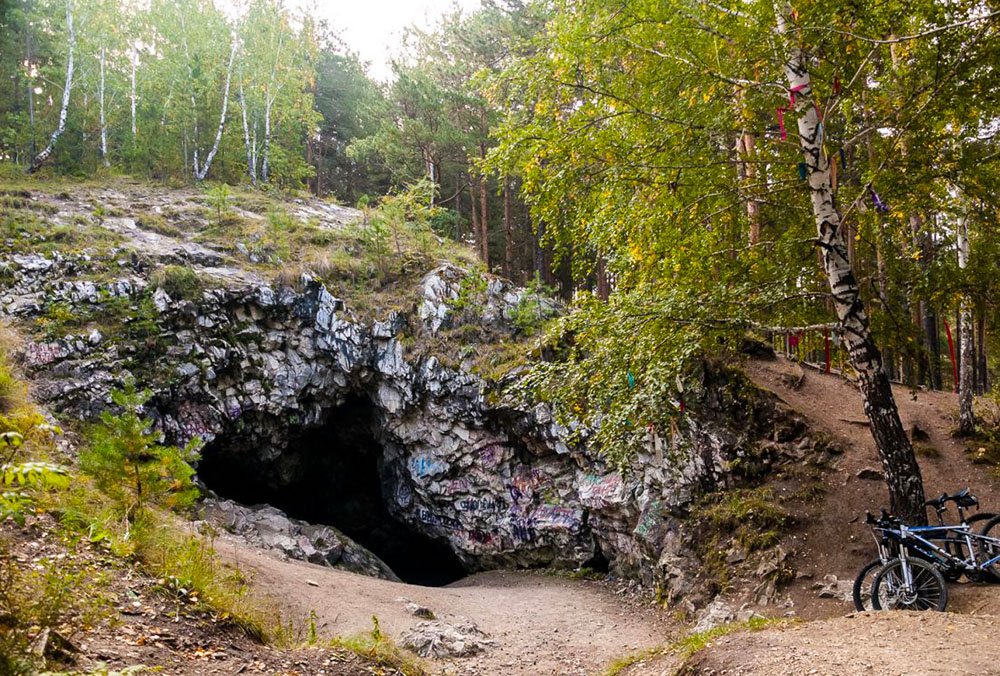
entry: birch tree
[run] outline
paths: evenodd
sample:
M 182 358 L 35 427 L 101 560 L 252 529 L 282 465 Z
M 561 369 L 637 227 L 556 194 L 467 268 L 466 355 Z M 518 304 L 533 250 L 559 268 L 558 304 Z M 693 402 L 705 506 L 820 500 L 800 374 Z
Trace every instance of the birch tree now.
M 926 523 L 922 478 L 911 443 L 903 427 L 880 352 L 873 337 L 858 283 L 851 267 L 842 218 L 835 202 L 830 159 L 824 148 L 824 131 L 814 97 L 807 58 L 800 44 L 801 36 L 795 34 L 790 26 L 793 11 L 791 5 L 783 2 L 776 7 L 777 32 L 784 40 L 787 53 L 784 70 L 797 119 L 799 144 L 807 173 L 810 200 L 817 230 L 817 239 L 844 343 L 851 363 L 857 373 L 866 413 L 888 486 L 893 511 L 910 522 Z
M 76 43 L 76 35 L 73 22 L 73 0 L 67 0 L 65 8 L 65 21 L 67 45 L 66 72 L 63 88 L 62 99 L 58 120 L 55 130 L 53 131 L 45 148 L 32 159 L 28 169 L 28 173 L 33 173 L 37 171 L 48 161 L 55 149 L 56 143 L 65 131 L 74 80 L 74 74 Z
M 960 370 L 958 387 L 959 399 L 959 418 L 958 433 L 963 436 L 971 436 L 975 431 L 975 420 L 973 398 L 975 363 L 973 336 L 972 304 L 967 292 L 960 295 L 959 325 L 960 347 L 959 366 Z M 962 273 L 968 268 L 970 249 L 967 217 L 960 217 L 957 224 L 956 235 L 958 266 Z

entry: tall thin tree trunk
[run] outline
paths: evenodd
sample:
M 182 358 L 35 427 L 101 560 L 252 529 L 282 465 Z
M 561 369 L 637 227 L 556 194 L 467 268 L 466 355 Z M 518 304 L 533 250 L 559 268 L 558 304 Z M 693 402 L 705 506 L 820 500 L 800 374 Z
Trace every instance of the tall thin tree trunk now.
M 984 394 L 988 392 L 990 387 L 988 369 L 986 347 L 986 323 L 984 313 L 986 308 L 980 309 L 976 323 L 977 327 L 977 358 L 979 377 L 978 383 L 979 393 Z
M 243 130 L 247 164 L 247 173 L 253 185 L 257 184 L 256 167 L 254 161 L 248 124 L 247 119 L 247 109 L 245 100 L 243 83 L 241 78 L 238 95 L 241 109 Z
M 238 42 L 233 35 L 230 57 L 228 64 L 223 96 L 223 101 L 220 119 L 214 143 L 201 169 L 195 177 L 199 180 L 205 180 L 213 160 L 218 151 L 223 133 L 225 125 L 229 99 L 231 79 L 233 64 L 238 46 Z
M 100 51 L 99 95 L 100 138 L 100 147 L 102 160 L 105 167 L 109 167 L 110 163 L 108 158 L 107 137 L 107 127 L 105 105 L 105 96 L 106 50 L 103 46 Z
M 476 247 L 477 254 L 482 257 L 483 246 L 481 240 L 482 231 L 479 222 L 479 216 L 477 202 L 478 198 L 477 185 L 470 174 L 468 177 L 468 183 L 470 191 L 470 198 L 471 224 L 473 237 Z
M 138 51 L 133 43 L 130 55 L 131 66 L 130 81 L 130 97 L 131 119 L 131 131 L 133 142 L 137 139 L 137 79 Z
M 975 429 L 975 420 L 973 404 L 974 370 L 975 372 L 972 312 L 971 303 L 967 293 L 963 293 L 960 300 L 959 323 L 960 349 L 960 376 L 958 385 L 959 399 L 959 419 L 958 434 L 965 436 L 971 435 Z M 962 217 L 956 230 L 959 268 L 964 271 L 968 264 L 970 250 L 967 219 Z
M 53 132 L 46 147 L 32 159 L 27 173 L 33 173 L 40 169 L 53 153 L 56 143 L 64 132 L 67 118 L 71 92 L 73 84 L 76 37 L 73 22 L 72 2 L 67 2 L 66 9 L 66 19 L 68 35 L 68 50 L 66 76 L 60 112 L 57 127 Z
M 512 214 L 512 195 L 511 182 L 509 177 L 504 177 L 502 186 L 503 198 L 503 213 L 504 235 L 504 258 L 503 273 L 508 279 L 512 278 L 513 272 L 514 241 Z
M 856 279 L 850 265 L 841 216 L 834 201 L 829 159 L 823 151 L 822 130 L 814 100 L 806 56 L 798 44 L 799 36 L 788 35 L 792 8 L 786 1 L 776 5 L 777 33 L 785 38 L 788 52 L 784 67 L 789 89 L 796 93 L 795 111 L 797 115 L 800 145 L 807 170 L 809 191 L 826 273 L 850 361 L 857 373 L 865 410 L 884 472 L 893 511 L 903 519 L 916 524 L 926 523 L 922 478 L 912 446 L 903 428 L 880 351 L 874 341 Z
M 268 183 L 270 176 L 270 156 L 271 134 L 271 112 L 273 101 L 268 95 L 265 107 L 264 134 L 264 141 L 261 174 L 262 182 Z
M 482 249 L 480 257 L 488 270 L 490 266 L 489 241 L 489 215 L 488 192 L 488 181 L 486 175 L 480 175 L 479 180 L 480 218 L 480 226 L 481 232 L 480 241 Z M 485 160 L 486 154 L 486 147 L 485 143 L 480 143 L 480 157 Z
M 26 53 L 26 59 L 28 71 L 27 84 L 27 91 L 30 133 L 29 157 L 34 158 L 36 151 L 36 128 L 34 94 L 34 83 L 33 70 L 35 67 L 33 55 L 32 38 L 32 31 L 30 27 L 25 31 Z

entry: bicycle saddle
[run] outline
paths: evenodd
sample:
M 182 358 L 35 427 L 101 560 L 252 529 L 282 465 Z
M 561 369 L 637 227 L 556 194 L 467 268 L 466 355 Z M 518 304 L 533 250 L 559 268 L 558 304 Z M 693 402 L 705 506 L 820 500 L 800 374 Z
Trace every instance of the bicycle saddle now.
M 978 501 L 975 496 L 970 494 L 970 489 L 967 487 L 951 495 L 944 493 L 939 497 L 925 502 L 925 506 L 931 506 L 939 510 L 943 509 L 945 503 L 952 501 L 961 507 L 969 507 L 978 505 Z

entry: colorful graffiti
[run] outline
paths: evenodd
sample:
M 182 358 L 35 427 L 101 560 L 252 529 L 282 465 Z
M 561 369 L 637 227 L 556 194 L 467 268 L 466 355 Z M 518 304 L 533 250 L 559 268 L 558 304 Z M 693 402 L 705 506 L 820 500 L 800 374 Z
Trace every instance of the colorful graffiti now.
M 421 478 L 444 473 L 448 467 L 447 463 L 439 458 L 429 454 L 425 454 L 410 457 L 408 464 L 411 475 L 416 478 Z
M 554 505 L 540 505 L 532 514 L 532 520 L 534 524 L 539 527 L 556 528 L 567 528 L 575 531 L 579 529 L 582 524 L 583 513 L 582 510 Z
M 580 483 L 579 494 L 581 502 L 587 507 L 601 507 L 620 500 L 624 481 L 619 473 L 615 472 L 603 476 L 591 475 L 585 475 Z

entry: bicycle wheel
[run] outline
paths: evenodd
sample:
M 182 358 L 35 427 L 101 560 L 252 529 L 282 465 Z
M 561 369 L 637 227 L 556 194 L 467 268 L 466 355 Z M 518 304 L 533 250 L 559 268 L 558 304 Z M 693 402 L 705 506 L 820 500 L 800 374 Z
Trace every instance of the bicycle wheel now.
M 1000 556 L 1000 542 L 994 542 L 976 539 L 975 542 L 977 549 L 977 559 L 981 565 Z M 996 516 L 988 521 L 980 532 L 980 535 L 1000 541 L 1000 516 Z M 997 561 L 984 567 L 984 572 L 994 581 L 1000 580 L 1000 561 Z
M 875 609 L 904 610 L 932 610 L 943 611 L 947 603 L 947 587 L 944 579 L 935 566 L 923 560 L 910 558 L 908 562 L 912 578 L 912 586 L 909 590 L 904 587 L 903 562 L 899 559 L 893 559 L 877 573 L 872 586 L 872 604 Z
M 862 567 L 854 580 L 852 594 L 854 605 L 857 611 L 866 611 L 875 610 L 872 604 L 872 588 L 874 579 L 883 564 L 881 559 L 875 558 L 867 563 Z

